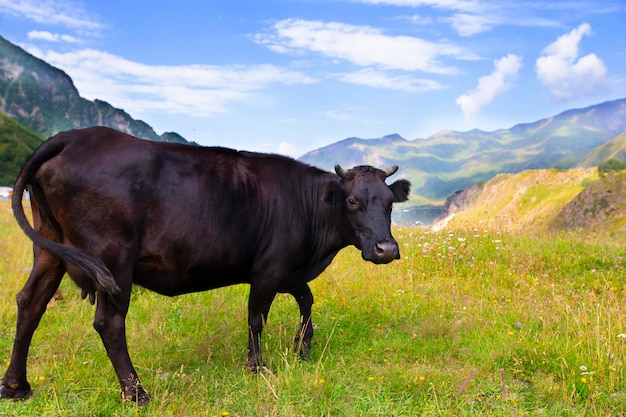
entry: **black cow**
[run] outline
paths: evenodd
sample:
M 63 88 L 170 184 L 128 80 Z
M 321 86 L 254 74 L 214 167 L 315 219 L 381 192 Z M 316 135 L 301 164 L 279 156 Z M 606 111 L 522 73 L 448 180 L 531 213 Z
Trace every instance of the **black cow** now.
M 352 244 L 361 250 L 363 259 L 380 265 L 399 258 L 399 248 L 390 231 L 391 203 L 407 201 L 411 183 L 403 179 L 386 186 L 385 179 L 397 171 L 397 166 L 385 171 L 363 165 L 346 171 L 337 165 L 335 175 L 282 156 L 145 141 L 108 128 L 96 127 L 60 133 L 43 143 L 29 158 L 16 181 L 11 205 L 18 223 L 34 244 L 34 266 L 26 283 L 17 296 L 17 327 L 11 361 L 0 387 L 1 398 L 27 398 L 32 392 L 25 372 L 31 337 L 66 271 L 92 304 L 97 301 L 94 326 L 100 335 L 121 385 L 123 398 L 145 405 L 150 397 L 142 387 L 127 350 L 125 323 L 133 283 L 168 296 L 206 290 L 239 283 L 249 283 L 248 323 L 249 331 L 247 368 L 254 373 L 262 366 L 260 348 L 262 327 L 277 293 L 292 293 L 299 305 L 302 321 L 296 341 L 301 354 L 307 356 L 312 336 L 311 311 L 313 297 L 307 282 L 320 275 L 340 249 Z M 29 187 L 34 227 L 29 224 L 22 205 L 23 193 Z

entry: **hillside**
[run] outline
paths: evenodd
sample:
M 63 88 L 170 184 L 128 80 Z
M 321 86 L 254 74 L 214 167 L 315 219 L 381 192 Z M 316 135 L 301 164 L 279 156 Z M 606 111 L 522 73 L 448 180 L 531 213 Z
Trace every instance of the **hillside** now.
M 531 170 L 516 174 L 501 174 L 480 185 L 475 185 L 448 198 L 444 210 L 433 227 L 437 229 L 445 228 L 471 230 L 478 227 L 486 227 L 495 231 L 534 233 L 543 231 L 582 228 L 592 228 L 609 231 L 617 231 L 626 227 L 626 171 L 608 175 L 604 178 L 599 178 L 595 168 L 579 168 L 570 170 Z
M 33 56 L 0 36 L 0 112 L 4 113 L 39 135 L 43 139 L 65 130 L 96 125 L 108 126 L 142 138 L 159 141 L 172 141 L 188 143 L 185 139 L 176 134 L 166 133 L 160 136 L 145 122 L 134 119 L 124 111 L 116 108 L 101 100 L 90 101 L 81 97 L 69 76 L 60 70 Z
M 620 135 L 601 145 L 587 154 L 578 164 L 579 167 L 590 167 L 597 166 L 606 161 L 613 158 L 624 160 L 626 160 L 626 131 Z
M 12 186 L 16 177 L 27 158 L 38 145 L 42 142 L 41 138 L 34 133 L 19 124 L 4 114 L 0 113 L 0 186 Z
M 488 180 L 501 173 L 515 173 L 531 169 L 557 168 L 564 169 L 576 167 L 586 160 L 588 153 L 626 131 L 626 98 L 580 109 L 572 110 L 532 123 L 515 125 L 511 128 L 489 132 L 474 130 L 466 132 L 442 131 L 426 139 L 407 140 L 397 135 L 391 135 L 376 139 L 350 138 L 311 152 L 301 157 L 303 161 L 329 170 L 338 161 L 347 166 L 366 163 L 381 166 L 400 165 L 399 175 L 410 179 L 413 184 L 413 197 L 411 201 L 415 204 L 440 203 L 448 196 L 475 183 Z
M 603 178 L 588 185 L 585 189 L 566 205 L 553 220 L 549 226 L 553 229 L 595 229 L 617 231 L 626 230 L 626 170 L 610 173 Z

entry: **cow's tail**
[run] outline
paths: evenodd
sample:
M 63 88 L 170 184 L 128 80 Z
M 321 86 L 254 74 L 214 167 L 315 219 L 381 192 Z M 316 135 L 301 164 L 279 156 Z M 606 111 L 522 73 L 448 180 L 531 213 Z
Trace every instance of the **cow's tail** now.
M 47 161 L 60 153 L 66 145 L 64 141 L 53 138 L 43 143 L 28 159 L 18 176 L 14 185 L 12 200 L 12 209 L 18 224 L 27 236 L 38 246 L 56 255 L 66 262 L 73 265 L 87 274 L 96 284 L 96 288 L 100 289 L 108 294 L 113 295 L 117 294 L 120 289 L 111 272 L 101 259 L 89 255 L 80 249 L 50 240 L 42 236 L 34 230 L 27 218 L 22 203 L 24 192 L 38 169 Z

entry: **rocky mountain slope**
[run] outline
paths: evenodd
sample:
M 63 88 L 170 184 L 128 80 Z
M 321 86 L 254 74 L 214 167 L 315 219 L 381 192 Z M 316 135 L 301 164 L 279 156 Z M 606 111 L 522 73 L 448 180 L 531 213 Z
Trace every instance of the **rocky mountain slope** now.
M 551 229 L 581 229 L 606 230 L 626 232 L 626 170 L 610 173 L 597 181 L 590 183 L 586 188 L 567 204 L 563 208 L 550 224 Z
M 174 133 L 159 135 L 145 122 L 134 119 L 124 111 L 116 108 L 101 100 L 90 101 L 81 97 L 69 76 L 62 71 L 31 55 L 17 46 L 0 37 L 0 112 L 4 113 L 39 135 L 44 139 L 61 131 L 96 125 L 108 126 L 149 140 L 172 141 L 186 143 L 185 139 Z
M 626 171 L 615 172 L 600 178 L 595 168 L 579 168 L 570 170 L 530 170 L 515 174 L 500 174 L 483 184 L 473 186 L 448 198 L 442 215 L 435 221 L 434 229 L 449 228 L 458 228 L 470 230 L 477 228 L 487 228 L 501 232 L 532 233 L 547 231 L 575 229 L 584 229 L 610 231 L 622 231 L 626 226 Z

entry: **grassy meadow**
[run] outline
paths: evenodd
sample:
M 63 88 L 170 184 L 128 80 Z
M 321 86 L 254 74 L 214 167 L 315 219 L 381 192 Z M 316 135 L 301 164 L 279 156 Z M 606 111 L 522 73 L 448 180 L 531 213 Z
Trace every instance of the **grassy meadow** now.
M 0 401 L 0 416 L 463 416 L 617 416 L 626 414 L 626 249 L 626 232 L 607 235 L 578 233 L 526 236 L 501 232 L 488 219 L 469 231 L 457 232 L 406 228 L 393 231 L 402 249 L 402 260 L 382 267 L 363 262 L 357 250 L 346 248 L 311 286 L 316 299 L 313 315 L 316 331 L 309 360 L 299 360 L 290 348 L 298 320 L 297 304 L 289 295 L 278 295 L 263 335 L 264 358 L 270 370 L 254 376 L 245 372 L 247 286 L 236 286 L 169 299 L 136 287 L 127 321 L 130 353 L 144 386 L 153 398 L 144 409 L 120 400 L 118 383 L 101 342 L 92 325 L 94 307 L 80 299 L 80 293 L 69 279 L 63 281 L 60 294 L 50 305 L 34 337 L 29 360 L 29 378 L 35 395 L 27 401 Z M 0 202 L 0 360 L 6 369 L 10 356 L 16 318 L 15 296 L 26 279 L 31 262 L 30 244 L 12 220 L 8 202 Z

